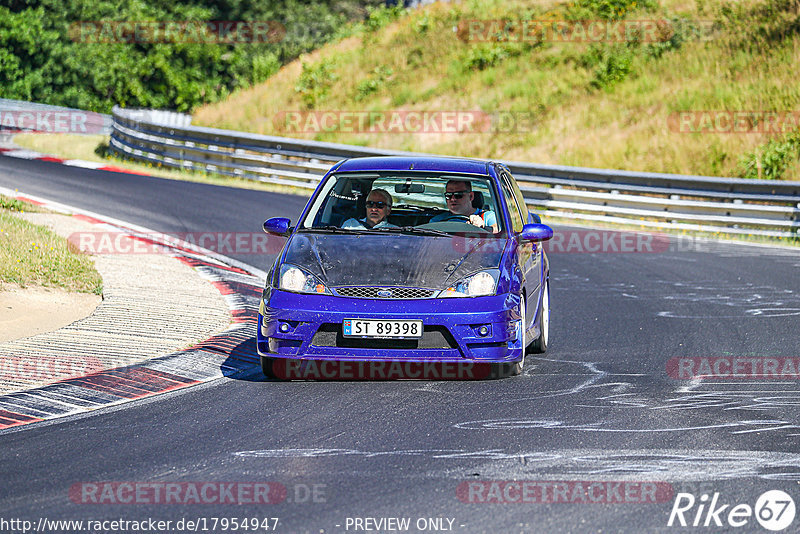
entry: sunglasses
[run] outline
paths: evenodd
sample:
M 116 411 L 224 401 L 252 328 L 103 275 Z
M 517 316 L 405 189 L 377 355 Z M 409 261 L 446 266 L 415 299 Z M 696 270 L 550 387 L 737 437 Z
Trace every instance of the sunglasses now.
M 366 207 L 369 208 L 373 208 L 384 209 L 387 205 L 385 202 L 381 201 L 366 201 Z
M 456 192 L 448 192 L 444 193 L 444 195 L 445 199 L 450 200 L 451 198 L 460 199 L 461 199 L 464 195 L 469 193 L 469 191 L 460 191 Z

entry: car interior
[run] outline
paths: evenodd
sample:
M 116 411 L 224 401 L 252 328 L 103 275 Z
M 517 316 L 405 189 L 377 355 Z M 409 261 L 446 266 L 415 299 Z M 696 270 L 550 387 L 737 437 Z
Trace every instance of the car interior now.
M 340 226 L 350 218 L 361 219 L 366 215 L 366 201 L 372 189 L 384 189 L 392 195 L 393 201 L 392 210 L 387 221 L 397 226 L 417 226 L 428 224 L 434 216 L 448 212 L 443 196 L 446 179 L 430 180 L 414 180 L 403 177 L 357 177 L 339 176 L 334 185 L 327 193 L 313 220 L 313 227 L 328 226 Z M 496 207 L 486 182 L 473 181 L 474 198 L 472 204 L 476 208 L 496 211 Z

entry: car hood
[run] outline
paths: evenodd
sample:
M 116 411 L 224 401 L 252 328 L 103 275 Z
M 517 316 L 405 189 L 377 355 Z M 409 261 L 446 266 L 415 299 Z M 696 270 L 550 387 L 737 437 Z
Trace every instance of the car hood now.
M 297 233 L 290 239 L 284 261 L 303 268 L 316 276 L 329 287 L 362 285 L 412 287 L 443 289 L 467 275 L 483 269 L 498 267 L 505 239 L 467 239 L 459 236 L 447 237 L 398 234 L 329 234 Z

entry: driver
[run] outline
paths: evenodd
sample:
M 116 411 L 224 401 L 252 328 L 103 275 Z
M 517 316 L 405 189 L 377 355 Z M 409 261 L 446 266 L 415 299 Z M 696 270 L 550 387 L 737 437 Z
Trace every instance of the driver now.
M 390 223 L 386 220 L 391 212 L 392 201 L 392 197 L 386 190 L 378 188 L 370 191 L 366 203 L 366 217 L 362 219 L 351 218 L 347 220 L 342 224 L 341 228 L 346 229 L 358 229 L 365 228 L 369 229 L 376 228 L 396 228 L 397 226 Z
M 449 180 L 446 185 L 446 189 L 444 194 L 450 213 L 443 213 L 433 217 L 429 222 L 437 222 L 460 218 L 468 219 L 470 224 L 489 230 L 495 233 L 497 232 L 497 220 L 494 212 L 480 208 L 475 208 L 471 205 L 474 198 L 474 192 L 472 192 L 472 186 L 470 181 L 453 180 Z

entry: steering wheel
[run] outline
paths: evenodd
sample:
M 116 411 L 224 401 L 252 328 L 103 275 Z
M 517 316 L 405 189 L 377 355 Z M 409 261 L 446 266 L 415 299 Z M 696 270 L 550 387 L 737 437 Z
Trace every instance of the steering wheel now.
M 449 215 L 451 216 L 446 217 L 443 219 L 441 219 L 442 222 L 447 221 L 462 221 L 468 223 L 470 222 L 470 216 L 466 215 L 454 214 Z

